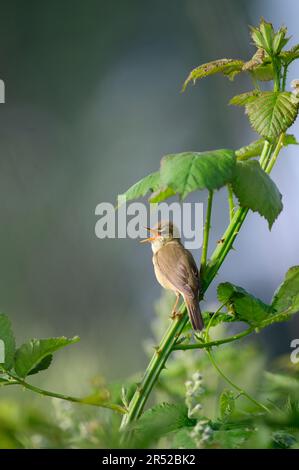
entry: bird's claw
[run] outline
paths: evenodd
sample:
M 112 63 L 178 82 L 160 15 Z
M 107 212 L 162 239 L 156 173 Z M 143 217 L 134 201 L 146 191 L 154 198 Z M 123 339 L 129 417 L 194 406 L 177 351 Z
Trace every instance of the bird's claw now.
M 172 311 L 171 315 L 170 316 L 171 319 L 174 320 L 181 317 L 182 314 L 181 313 L 176 311 Z

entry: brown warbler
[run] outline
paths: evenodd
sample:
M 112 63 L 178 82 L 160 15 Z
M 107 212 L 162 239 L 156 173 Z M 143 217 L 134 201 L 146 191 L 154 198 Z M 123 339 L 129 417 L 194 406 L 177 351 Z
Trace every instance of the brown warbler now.
M 148 228 L 152 236 L 141 241 L 141 243 L 150 242 L 152 247 L 153 255 L 153 262 L 156 278 L 163 288 L 171 290 L 176 294 L 176 300 L 172 310 L 172 319 L 177 315 L 176 308 L 181 294 L 186 304 L 191 324 L 194 330 L 202 330 L 204 326 L 199 305 L 199 299 L 200 283 L 198 270 L 194 259 L 191 253 L 185 248 L 181 242 L 177 228 L 170 222 L 165 222 L 161 221 L 155 228 Z

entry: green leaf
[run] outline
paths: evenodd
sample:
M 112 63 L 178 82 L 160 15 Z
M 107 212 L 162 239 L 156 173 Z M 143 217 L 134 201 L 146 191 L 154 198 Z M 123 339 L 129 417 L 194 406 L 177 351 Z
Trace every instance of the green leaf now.
M 299 266 L 294 266 L 289 269 L 286 274 L 285 278 L 283 282 L 278 288 L 273 297 L 272 304 L 273 308 L 278 312 L 288 314 L 286 315 L 291 315 L 299 311 Z
M 191 427 L 183 427 L 174 433 L 173 440 L 171 448 L 174 449 L 195 449 L 196 445 L 190 434 L 191 433 L 190 428 Z
M 126 201 L 137 199 L 144 196 L 149 192 L 153 193 L 149 198 L 149 202 L 154 203 L 159 203 L 172 196 L 176 194 L 171 188 L 166 186 L 160 187 L 160 172 L 155 172 L 148 175 L 136 183 L 128 189 L 125 193 L 120 196 L 126 197 Z
M 256 80 L 263 81 L 269 81 L 274 79 L 274 72 L 273 67 L 271 63 L 266 63 L 254 68 L 251 72 L 251 73 Z
M 248 145 L 241 148 L 236 151 L 236 154 L 237 160 L 245 160 L 258 156 L 260 156 L 264 145 L 264 139 L 260 139 L 253 142 Z
M 298 111 L 298 104 L 294 94 L 287 92 L 263 92 L 253 100 L 247 103 L 246 106 L 246 113 L 248 114 L 250 122 L 256 132 L 265 138 L 270 139 L 274 139 L 281 133 L 286 131 L 296 119 Z
M 220 397 L 219 404 L 221 417 L 223 420 L 227 420 L 231 415 L 234 411 L 235 407 L 235 394 L 231 390 L 225 389 L 224 389 Z
M 274 72 L 271 60 L 266 54 L 264 50 L 260 48 L 256 52 L 252 58 L 243 65 L 242 71 L 247 71 L 251 73 L 257 80 L 266 81 L 272 80 L 274 77 Z
M 293 145 L 297 145 L 299 144 L 296 138 L 293 134 L 288 134 L 284 136 L 283 140 L 283 144 L 284 146 Z
M 53 357 L 53 356 L 54 355 L 50 354 L 46 356 L 37 364 L 37 366 L 30 371 L 27 375 L 33 375 L 43 370 L 46 370 L 51 364 Z
M 239 427 L 235 424 L 231 429 L 220 429 L 219 431 L 215 431 L 213 435 L 213 442 L 215 447 L 227 449 L 236 449 L 243 448 L 245 443 L 250 437 L 253 434 L 254 430 L 252 427 L 248 426 Z
M 288 51 L 284 51 L 280 53 L 280 58 L 281 58 L 284 65 L 288 66 L 290 63 L 299 58 L 299 44 L 297 44 L 289 50 Z
M 138 447 L 144 448 L 154 443 L 157 443 L 161 437 L 169 433 L 185 427 L 195 425 L 195 420 L 188 419 L 188 414 L 187 407 L 182 404 L 172 404 L 164 403 L 155 406 L 146 411 L 140 418 L 137 423 L 132 424 L 132 429 L 136 431 L 134 434 L 136 440 L 135 445 Z
M 294 395 L 294 397 L 298 397 L 299 389 L 299 382 L 296 378 L 289 375 L 273 373 L 267 371 L 264 373 L 267 385 L 267 389 L 270 389 L 270 391 L 275 391 L 279 390 L 289 394 Z
M 295 436 L 283 430 L 280 430 L 273 433 L 272 436 L 273 443 L 275 448 L 287 449 L 290 448 L 297 443 L 297 440 Z
M 176 194 L 174 190 L 172 188 L 168 187 L 164 187 L 153 193 L 149 198 L 149 202 L 152 203 L 158 203 L 163 201 L 168 198 L 173 196 Z
M 40 368 L 40 364 L 43 360 L 45 361 L 45 357 L 48 356 L 59 349 L 71 344 L 73 344 L 79 341 L 79 337 L 78 336 L 69 339 L 65 337 L 52 338 L 46 339 L 33 339 L 28 342 L 23 344 L 20 348 L 17 349 L 15 356 L 15 363 L 14 367 L 16 372 L 19 377 L 24 378 L 31 372 L 35 370 L 43 370 Z M 45 366 L 45 362 L 43 362 L 44 367 Z
M 0 369 L 2 368 L 5 370 L 10 370 L 13 364 L 14 357 L 15 351 L 15 340 L 9 318 L 4 314 L 0 314 L 0 340 L 2 343 L 2 348 L 4 345 L 4 363 L 0 363 Z
M 249 103 L 254 102 L 261 93 L 259 90 L 254 90 L 247 92 L 237 95 L 236 95 L 229 101 L 229 105 L 240 106 L 244 106 Z
M 188 152 L 184 153 L 168 155 L 162 158 L 160 172 L 162 184 L 171 188 L 178 193 L 184 198 L 192 191 L 203 189 L 218 189 L 231 181 L 234 174 L 235 164 L 235 155 L 234 151 L 228 150 L 215 150 L 206 152 Z
M 257 140 L 253 142 L 248 145 L 236 150 L 236 154 L 237 160 L 245 160 L 256 157 L 261 155 L 265 140 L 261 138 L 261 139 Z M 283 144 L 284 146 L 293 145 L 298 145 L 298 143 L 294 135 L 290 134 L 285 134 L 283 140 Z
M 228 311 L 235 315 L 236 319 L 240 321 L 244 321 L 253 326 L 259 326 L 262 321 L 270 315 L 273 311 L 272 307 L 266 304 L 259 299 L 248 293 L 245 289 L 227 282 L 219 284 L 217 291 L 217 295 L 220 303 L 226 304 Z
M 274 323 L 287 321 L 295 314 L 299 312 L 299 266 L 295 266 L 289 269 L 282 284 L 278 288 L 275 292 L 271 304 L 273 312 L 269 317 L 262 322 L 260 326 L 264 328 L 269 325 Z
M 274 29 L 272 24 L 267 22 L 263 19 L 262 19 L 259 26 L 257 27 L 251 27 L 251 36 L 257 48 L 263 49 L 264 50 L 270 55 L 272 54 L 273 50 Z
M 277 187 L 268 174 L 264 171 L 256 160 L 249 160 L 251 161 L 237 162 L 235 172 L 235 176 L 232 183 L 233 190 L 238 199 L 240 206 L 249 208 L 253 211 L 258 212 L 261 216 L 265 217 L 268 222 L 270 229 L 278 216 L 282 210 L 283 206 L 281 200 L 282 197 Z
M 277 56 L 281 52 L 282 48 L 286 45 L 290 38 L 286 38 L 287 30 L 285 27 L 280 28 L 277 32 L 275 32 L 272 24 L 262 19 L 258 28 L 251 27 L 251 35 L 254 42 L 257 48 L 261 48 L 265 50 L 269 56 Z
M 10 383 L 10 379 L 7 375 L 3 375 L 1 376 L 0 377 L 0 386 L 2 386 Z
M 155 172 L 148 175 L 130 187 L 125 193 L 120 196 L 124 197 L 125 196 L 127 201 L 139 198 L 144 196 L 150 191 L 154 192 L 158 190 L 160 185 L 160 177 L 159 172 Z
M 110 394 L 109 390 L 103 387 L 103 388 L 97 390 L 92 394 L 82 398 L 77 398 L 74 400 L 77 404 L 78 403 L 95 406 L 106 408 L 123 414 L 126 412 L 125 408 L 117 403 L 114 403 L 110 402 L 111 397 Z
M 201 65 L 192 70 L 183 84 L 182 91 L 184 91 L 191 80 L 194 84 L 197 79 L 201 79 L 206 77 L 217 73 L 221 73 L 226 76 L 230 79 L 233 79 L 235 75 L 241 72 L 244 62 L 240 60 L 231 59 L 223 58 L 225 59 L 220 59 L 207 63 Z
M 236 320 L 235 316 L 231 314 L 222 312 L 219 312 L 215 317 L 214 314 L 216 312 L 210 311 L 203 311 L 202 314 L 204 324 L 208 324 L 212 316 L 213 318 L 213 327 L 214 327 L 219 324 L 225 322 L 231 322 Z

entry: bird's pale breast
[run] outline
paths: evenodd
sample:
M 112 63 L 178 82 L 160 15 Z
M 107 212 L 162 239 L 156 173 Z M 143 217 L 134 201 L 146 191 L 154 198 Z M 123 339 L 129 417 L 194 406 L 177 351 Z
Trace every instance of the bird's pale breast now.
M 163 288 L 175 291 L 177 291 L 177 290 L 168 280 L 165 275 L 164 276 L 158 265 L 156 260 L 155 255 L 154 255 L 152 259 L 153 261 L 154 269 L 157 280 Z

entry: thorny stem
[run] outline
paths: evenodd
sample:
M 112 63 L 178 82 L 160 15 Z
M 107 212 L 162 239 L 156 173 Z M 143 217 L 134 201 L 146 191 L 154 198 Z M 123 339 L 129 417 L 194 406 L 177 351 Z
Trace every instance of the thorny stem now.
M 205 269 L 207 261 L 208 244 L 209 240 L 209 236 L 211 225 L 211 216 L 213 200 L 213 191 L 210 190 L 208 195 L 207 210 L 205 223 L 204 230 L 204 234 L 202 250 L 201 263 L 201 270 L 202 274 Z
M 272 171 L 273 167 L 275 164 L 280 151 L 284 144 L 283 143 L 284 138 L 285 134 L 283 133 L 281 133 L 278 140 L 275 148 L 271 158 L 265 170 L 268 174 L 269 173 Z
M 249 400 L 263 409 L 269 411 L 264 405 L 260 403 L 252 397 L 244 390 L 242 389 L 234 383 L 233 384 L 232 380 L 227 377 L 218 365 L 211 351 L 211 347 L 206 347 L 206 352 L 212 364 L 219 374 L 232 386 L 241 393 L 239 394 L 242 395 L 246 396 Z M 206 329 L 205 336 L 205 344 L 210 341 L 209 332 L 210 329 L 213 323 L 213 321 L 218 312 L 218 311 L 222 309 L 223 305 L 221 305 L 221 306 L 212 316 L 210 320 Z M 249 328 L 249 332 L 253 330 L 253 328 Z M 246 335 L 247 331 L 245 331 Z M 243 331 L 243 335 L 244 337 L 244 333 Z
M 245 219 L 248 212 L 248 208 L 241 207 L 236 211 L 234 216 L 216 247 L 211 257 L 206 270 L 205 275 L 202 281 L 203 287 L 203 291 L 205 292 L 217 273 L 229 251 L 232 249 L 234 241 Z
M 125 408 L 119 405 L 115 404 L 105 404 L 105 402 L 98 404 L 94 402 L 88 402 L 88 400 L 83 398 L 79 398 L 49 391 L 42 389 L 31 384 L 23 380 L 11 373 L 5 372 L 12 380 L 6 384 L 9 385 L 19 385 L 25 388 L 41 395 L 56 398 L 75 403 L 84 404 L 112 409 L 119 412 L 123 414 L 125 413 Z
M 267 407 L 263 404 L 259 402 L 252 397 L 244 390 L 237 385 L 228 378 L 219 367 L 213 355 L 210 350 L 211 349 L 207 349 L 206 351 L 210 360 L 214 367 L 227 383 L 228 383 L 240 393 L 240 395 L 246 396 L 248 400 L 249 400 L 253 403 L 267 412 L 270 413 L 270 411 L 268 407 Z
M 205 342 L 200 343 L 188 344 L 178 344 L 173 347 L 173 350 L 186 350 L 203 349 L 207 349 L 213 347 L 215 347 L 238 340 L 245 337 L 249 335 L 254 331 L 254 327 L 251 327 L 239 333 L 224 339 Z
M 229 299 L 228 299 L 223 303 L 222 303 L 218 309 L 214 312 L 210 318 L 209 322 L 205 330 L 205 332 L 203 336 L 203 339 L 205 343 L 209 342 L 210 338 L 209 337 L 209 332 L 214 320 L 214 319 L 222 309 L 227 303 Z M 194 336 L 197 337 L 197 335 Z
M 227 187 L 228 189 L 228 194 L 229 212 L 229 220 L 231 221 L 233 218 L 235 209 L 233 197 L 233 192 L 232 187 L 229 183 Z
M 280 84 L 281 66 L 277 57 L 272 57 L 272 61 L 274 72 L 274 92 L 276 92 L 280 91 Z
M 260 164 L 263 169 L 266 165 L 268 160 L 269 155 L 271 152 L 272 147 L 269 141 L 265 140 L 265 141 L 262 152 L 260 158 Z
M 283 69 L 282 84 L 282 90 L 284 91 L 286 87 L 286 81 L 287 77 L 288 67 L 287 65 L 284 65 Z

